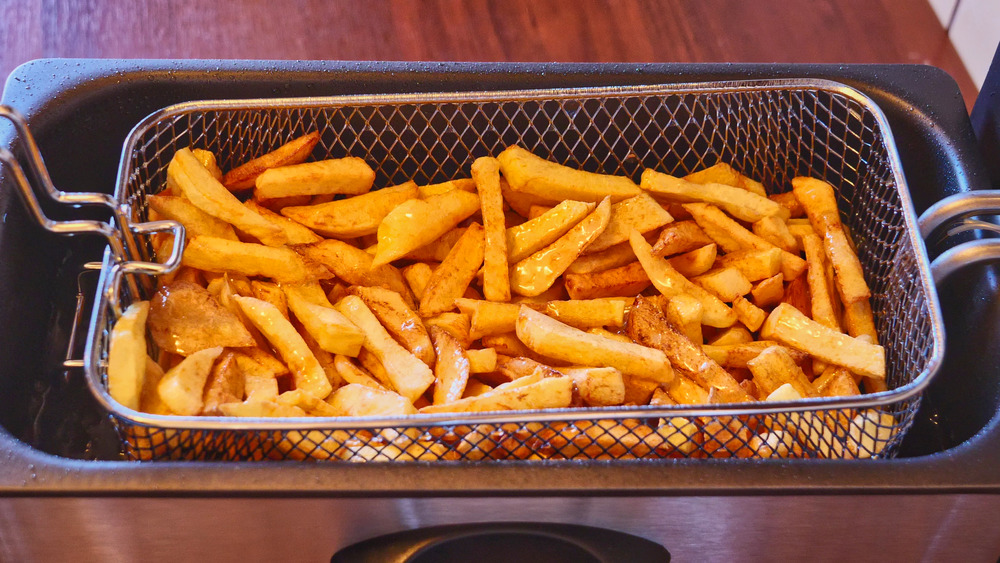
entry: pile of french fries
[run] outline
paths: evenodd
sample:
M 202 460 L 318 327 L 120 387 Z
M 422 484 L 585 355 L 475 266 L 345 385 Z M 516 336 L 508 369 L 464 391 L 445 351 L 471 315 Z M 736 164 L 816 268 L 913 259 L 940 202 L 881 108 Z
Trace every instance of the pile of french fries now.
M 517 146 L 471 162 L 470 177 L 422 187 L 412 182 L 372 190 L 376 174 L 364 160 L 352 157 L 307 162 L 320 136 L 313 132 L 223 174 L 211 152 L 185 148 L 177 151 L 168 167 L 165 190 L 148 198 L 151 218 L 179 220 L 186 228 L 187 244 L 180 269 L 160 278 L 153 298 L 131 304 L 112 330 L 106 383 L 112 397 L 127 408 L 159 415 L 250 417 L 357 417 L 638 405 L 694 405 L 841 396 L 885 390 L 885 353 L 878 341 L 864 275 L 829 184 L 813 178 L 794 178 L 791 192 L 768 195 L 763 186 L 723 162 L 681 178 L 646 169 L 638 185 L 626 177 L 586 172 L 545 160 Z M 379 441 L 336 440 L 316 431 L 299 433 L 319 444 L 308 456 L 355 460 L 501 457 L 806 456 L 866 457 L 879 454 L 891 437 L 892 415 L 873 410 L 845 413 L 836 425 L 813 413 L 771 415 L 753 420 L 729 417 L 616 420 L 538 425 L 528 446 L 503 448 L 495 430 L 466 425 L 456 446 L 440 436 L 399 433 Z M 154 246 L 168 253 L 172 240 L 154 238 Z

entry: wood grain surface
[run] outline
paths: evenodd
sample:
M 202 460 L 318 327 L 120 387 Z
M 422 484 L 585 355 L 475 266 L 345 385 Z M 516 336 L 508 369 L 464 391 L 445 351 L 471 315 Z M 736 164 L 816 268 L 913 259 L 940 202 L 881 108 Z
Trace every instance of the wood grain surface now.
M 609 62 L 804 62 L 827 63 L 917 63 L 938 66 L 956 78 L 969 107 L 978 92 L 926 0 L 618 0 L 424 0 L 327 1 L 323 0 L 254 0 L 232 1 L 180 0 L 0 0 L 0 78 L 4 79 L 18 64 L 39 57 L 300 59 Z

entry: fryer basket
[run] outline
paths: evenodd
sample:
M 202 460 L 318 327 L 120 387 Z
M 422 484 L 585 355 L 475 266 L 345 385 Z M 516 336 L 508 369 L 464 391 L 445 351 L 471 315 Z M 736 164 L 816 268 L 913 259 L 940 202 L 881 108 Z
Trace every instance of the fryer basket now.
M 132 131 L 124 148 L 115 196 L 134 224 L 147 221 L 145 197 L 165 187 L 167 164 L 177 148 L 192 146 L 215 152 L 222 169 L 229 169 L 314 129 L 322 133 L 314 158 L 360 156 L 376 170 L 376 187 L 413 180 L 420 184 L 467 176 L 468 165 L 478 156 L 494 155 L 514 142 L 540 156 L 586 170 L 637 177 L 644 167 L 681 175 L 723 161 L 766 185 L 771 193 L 787 190 L 793 177 L 806 174 L 824 179 L 837 188 L 842 220 L 850 229 L 870 286 L 877 330 L 886 350 L 888 391 L 860 396 L 773 403 L 663 407 L 623 407 L 377 418 L 243 419 L 159 416 L 131 411 L 112 400 L 104 387 L 109 333 L 119 311 L 147 289 L 149 284 L 120 284 L 132 271 L 107 253 L 92 316 L 84 361 L 89 385 L 112 418 L 130 459 L 260 460 L 265 459 L 329 459 L 359 461 L 558 459 L 648 459 L 686 457 L 763 457 L 779 448 L 787 457 L 886 457 L 894 455 L 918 408 L 920 393 L 940 366 L 944 345 L 942 322 L 914 212 L 886 119 L 870 100 L 849 86 L 822 80 L 765 81 L 526 91 L 197 102 L 172 106 L 149 116 Z M 133 260 L 151 260 L 150 244 L 140 237 Z M 759 436 L 767 432 L 782 439 L 762 449 Z

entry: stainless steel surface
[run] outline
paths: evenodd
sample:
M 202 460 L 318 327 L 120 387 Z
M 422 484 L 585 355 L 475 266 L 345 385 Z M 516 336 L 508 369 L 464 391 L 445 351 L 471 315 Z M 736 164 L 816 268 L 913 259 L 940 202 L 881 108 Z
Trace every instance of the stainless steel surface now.
M 1000 520 L 1000 503 L 994 495 L 890 495 L 844 496 L 593 497 L 315 498 L 0 498 L 0 561 L 112 561 L 175 562 L 210 558 L 214 562 L 275 561 L 328 561 L 335 551 L 361 540 L 402 530 L 449 524 L 501 522 L 554 522 L 595 526 L 634 534 L 664 545 L 676 561 L 885 561 L 890 553 L 892 561 L 995 561 L 1000 549 L 1000 534 L 983 534 L 983 523 Z
M 892 454 L 916 411 L 920 392 L 939 366 L 943 352 L 943 329 L 913 211 L 885 117 L 869 99 L 849 87 L 821 79 L 556 90 L 198 102 L 169 107 L 148 117 L 128 136 L 115 195 L 135 213 L 132 222 L 145 221 L 145 196 L 163 188 L 167 164 L 178 147 L 197 146 L 214 152 L 225 170 L 309 131 L 318 129 L 323 136 L 316 157 L 362 155 L 376 170 L 376 186 L 412 179 L 422 184 L 461 176 L 473 156 L 495 153 L 515 142 L 542 156 L 589 170 L 634 176 L 645 166 L 681 174 L 724 160 L 776 189 L 786 189 L 792 176 L 807 174 L 828 179 L 838 188 L 845 222 L 850 226 L 873 291 L 877 325 L 887 350 L 889 392 L 790 403 L 554 410 L 545 412 L 429 415 L 387 418 L 234 419 L 148 415 L 123 408 L 112 400 L 102 384 L 109 329 L 118 303 L 115 271 L 103 278 L 91 325 L 86 362 L 88 381 L 98 399 L 115 417 L 129 456 L 140 459 L 195 459 L 338 458 L 371 444 L 378 459 L 467 459 L 519 457 L 518 450 L 543 448 L 555 457 L 608 458 L 694 456 L 716 452 L 741 457 L 759 455 L 746 445 L 759 428 L 785 428 L 795 455 L 814 457 L 878 457 Z M 891 416 L 868 424 L 857 422 L 849 411 L 877 408 Z M 570 440 L 555 421 L 601 421 L 588 429 L 570 428 Z M 482 425 L 474 433 L 454 427 L 457 423 Z M 131 291 L 120 295 L 126 304 L 137 296 Z M 663 418 L 652 425 L 634 419 Z M 798 411 L 795 417 L 773 416 Z
M 928 239 L 942 227 L 950 223 L 967 217 L 993 215 L 1000 213 L 1000 190 L 979 190 L 977 191 L 959 193 L 940 200 L 926 210 L 919 218 L 919 223 L 921 235 L 924 239 Z
M 919 219 L 921 234 L 931 243 L 942 241 L 946 238 L 967 231 L 987 231 L 995 234 L 1000 233 L 1000 225 L 970 218 L 1000 215 L 1000 190 L 981 190 L 952 195 L 931 206 Z M 934 260 L 931 265 L 932 275 L 935 283 L 941 283 L 955 272 L 969 265 L 989 263 L 1000 260 L 1000 239 L 985 239 L 966 242 L 945 251 Z

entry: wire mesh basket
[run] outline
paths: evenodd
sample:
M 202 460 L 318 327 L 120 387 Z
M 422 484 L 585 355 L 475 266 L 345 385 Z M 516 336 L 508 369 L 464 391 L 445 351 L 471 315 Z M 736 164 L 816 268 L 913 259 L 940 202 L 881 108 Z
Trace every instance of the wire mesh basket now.
M 882 112 L 865 96 L 842 84 L 818 80 L 768 81 L 524 91 L 196 102 L 169 107 L 148 117 L 133 130 L 124 148 L 115 196 L 135 223 L 147 220 L 146 197 L 165 187 L 167 166 L 176 149 L 189 146 L 213 151 L 222 169 L 231 168 L 313 130 L 322 134 L 314 158 L 362 156 L 376 172 L 375 186 L 439 182 L 465 176 L 472 161 L 516 143 L 538 155 L 576 168 L 636 178 L 647 167 L 678 176 L 724 161 L 776 192 L 788 190 L 792 177 L 804 175 L 825 179 L 837 189 L 843 221 L 850 229 L 869 283 L 879 339 L 886 349 L 888 391 L 860 396 L 727 405 L 618 407 L 396 417 L 253 419 L 159 416 L 132 411 L 112 401 L 105 388 L 109 333 L 118 312 L 146 291 L 147 284 L 120 284 L 128 273 L 107 256 L 91 321 L 85 363 L 91 390 L 110 413 L 130 459 L 245 460 L 290 459 L 366 461 L 718 458 L 876 458 L 894 455 L 919 406 L 921 392 L 940 365 L 944 344 L 942 323 L 913 209 L 889 129 Z M 150 245 L 139 239 L 136 260 L 150 260 Z

